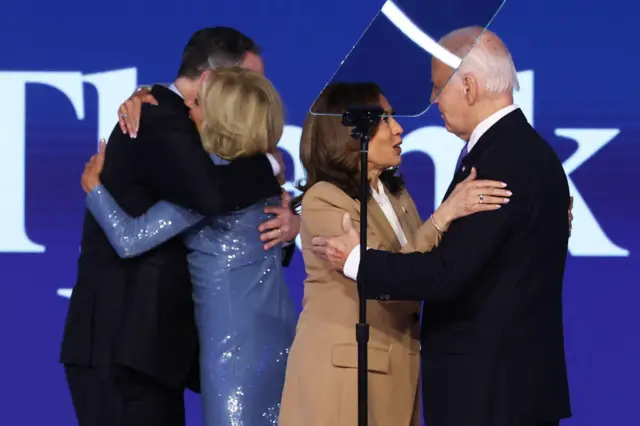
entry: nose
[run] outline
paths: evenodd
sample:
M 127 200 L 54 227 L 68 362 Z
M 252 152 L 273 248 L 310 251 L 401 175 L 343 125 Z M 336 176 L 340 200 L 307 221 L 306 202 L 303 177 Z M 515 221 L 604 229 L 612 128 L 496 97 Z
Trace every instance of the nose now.
M 394 135 L 402 135 L 404 131 L 401 125 L 393 118 L 391 118 L 392 122 L 392 131 Z

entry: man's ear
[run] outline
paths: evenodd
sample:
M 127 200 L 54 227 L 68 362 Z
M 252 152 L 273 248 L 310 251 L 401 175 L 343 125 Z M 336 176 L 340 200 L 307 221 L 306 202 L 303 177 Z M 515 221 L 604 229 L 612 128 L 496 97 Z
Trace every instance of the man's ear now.
M 205 70 L 201 72 L 203 73 L 201 74 L 200 75 L 200 83 L 204 83 L 204 82 L 211 74 L 211 70 Z
M 478 93 L 478 87 L 477 80 L 471 75 L 465 75 L 462 81 L 465 99 L 468 106 L 472 106 L 477 101 Z
M 204 70 L 200 76 L 199 81 L 200 86 L 201 85 L 204 84 L 208 77 L 212 74 L 212 70 Z
M 185 103 L 188 107 L 192 108 L 196 106 L 199 106 L 199 102 L 198 102 L 200 94 L 201 94 L 204 87 L 213 72 L 212 70 L 206 70 L 201 73 L 198 79 L 198 90 L 196 95 L 193 100 L 185 101 Z

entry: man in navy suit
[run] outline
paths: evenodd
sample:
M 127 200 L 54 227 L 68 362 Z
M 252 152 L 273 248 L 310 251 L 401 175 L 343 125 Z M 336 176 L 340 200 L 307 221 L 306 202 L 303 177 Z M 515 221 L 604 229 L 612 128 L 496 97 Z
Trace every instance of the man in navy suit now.
M 382 300 L 424 300 L 422 332 L 422 374 L 424 417 L 427 426 L 553 426 L 571 415 L 564 348 L 562 298 L 563 280 L 570 228 L 567 218 L 570 201 L 567 179 L 560 160 L 550 146 L 531 126 L 520 109 L 513 104 L 513 90 L 518 88 L 516 68 L 505 45 L 494 33 L 473 27 L 455 31 L 441 40 L 443 46 L 464 60 L 456 72 L 434 57 L 432 65 L 433 90 L 432 99 L 438 105 L 447 129 L 467 142 L 445 199 L 475 168 L 478 178 L 506 182 L 512 193 L 510 202 L 493 211 L 468 216 L 451 224 L 440 245 L 428 253 L 395 254 L 369 249 L 360 260 L 359 235 L 347 222 L 344 235 L 336 238 L 315 237 L 315 250 L 350 278 L 357 279 L 367 298 Z M 492 197 L 479 195 L 477 203 L 487 202 Z

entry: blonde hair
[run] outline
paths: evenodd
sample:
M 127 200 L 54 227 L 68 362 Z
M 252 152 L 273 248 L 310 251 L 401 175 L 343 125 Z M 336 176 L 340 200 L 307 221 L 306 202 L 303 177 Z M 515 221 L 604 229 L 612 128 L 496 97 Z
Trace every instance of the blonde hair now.
M 207 76 L 200 93 L 200 102 L 203 113 L 203 123 L 200 131 L 203 146 L 207 152 L 217 155 L 227 161 L 243 156 L 249 156 L 261 153 L 273 152 L 282 135 L 284 126 L 284 110 L 280 96 L 269 80 L 260 74 L 244 68 L 233 67 L 216 69 Z

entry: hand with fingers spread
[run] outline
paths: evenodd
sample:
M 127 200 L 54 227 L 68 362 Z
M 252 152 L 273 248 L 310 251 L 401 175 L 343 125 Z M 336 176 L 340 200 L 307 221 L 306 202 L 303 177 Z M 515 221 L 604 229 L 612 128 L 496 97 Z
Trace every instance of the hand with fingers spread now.
M 268 250 L 280 243 L 291 243 L 296 237 L 300 228 L 300 217 L 292 211 L 289 205 L 292 197 L 284 190 L 282 196 L 282 201 L 280 206 L 270 206 L 265 208 L 265 213 L 270 214 L 274 214 L 276 217 L 263 223 L 258 227 L 261 234 L 261 239 L 265 244 L 263 249 Z
M 474 167 L 467 178 L 458 184 L 450 195 L 434 213 L 433 218 L 438 226 L 442 230 L 446 230 L 450 223 L 457 219 L 480 212 L 490 211 L 499 209 L 503 205 L 508 203 L 512 192 L 506 189 L 507 184 L 502 182 L 489 180 L 477 180 L 477 171 Z
M 96 186 L 100 185 L 100 174 L 103 168 L 106 149 L 106 143 L 105 139 L 100 139 L 99 148 L 98 153 L 93 155 L 85 165 L 85 168 L 81 178 L 81 185 L 85 192 L 88 193 L 92 191 Z
M 343 235 L 336 237 L 314 237 L 312 241 L 313 246 L 312 250 L 327 262 L 333 270 L 342 272 L 348 256 L 355 247 L 359 245 L 360 237 L 359 232 L 354 229 L 349 213 L 345 213 L 343 217 L 342 224 Z
M 150 89 L 146 87 L 142 88 L 139 88 L 132 94 L 130 98 L 120 105 L 118 113 L 119 113 L 119 124 L 121 129 L 124 134 L 129 134 L 131 138 L 136 138 L 139 127 L 142 104 L 147 103 L 154 105 L 158 105 L 158 102 L 152 94 Z

